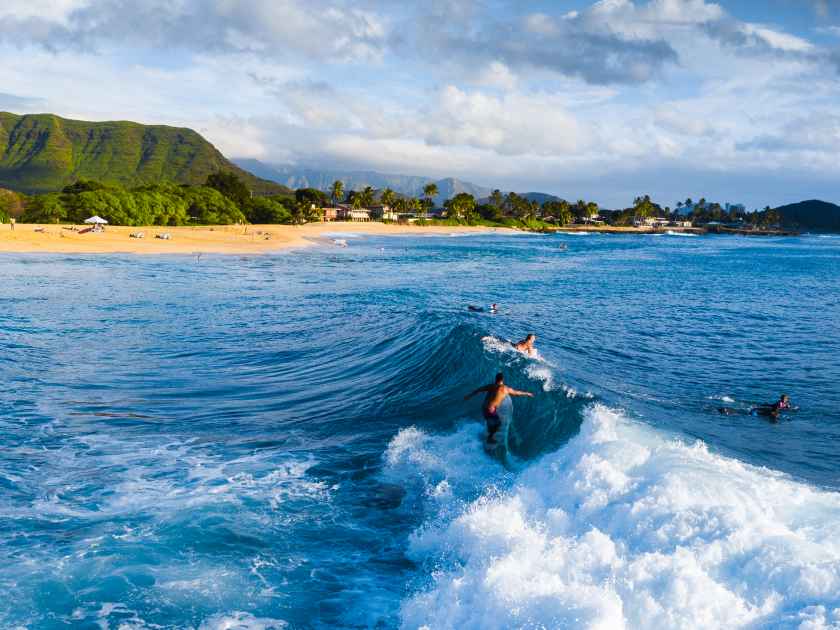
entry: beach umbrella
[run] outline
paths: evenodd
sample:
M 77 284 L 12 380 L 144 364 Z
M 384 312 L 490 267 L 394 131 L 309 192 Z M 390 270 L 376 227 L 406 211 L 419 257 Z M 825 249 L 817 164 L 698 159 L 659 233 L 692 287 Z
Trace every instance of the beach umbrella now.
M 83 222 L 89 224 L 95 224 L 100 225 L 109 223 L 108 221 L 102 218 L 97 215 L 94 215 Z

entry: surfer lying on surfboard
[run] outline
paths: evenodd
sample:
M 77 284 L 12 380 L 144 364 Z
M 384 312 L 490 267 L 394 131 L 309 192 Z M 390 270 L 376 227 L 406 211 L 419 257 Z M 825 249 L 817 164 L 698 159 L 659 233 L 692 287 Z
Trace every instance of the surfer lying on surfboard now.
M 781 394 L 779 400 L 771 404 L 760 404 L 750 409 L 749 414 L 768 418 L 772 422 L 778 421 L 782 411 L 791 411 L 797 409 L 792 406 L 789 396 L 786 394 Z M 726 407 L 721 407 L 717 410 L 724 415 L 732 415 L 739 412 L 734 409 Z
M 533 397 L 533 393 L 516 390 L 505 385 L 503 373 L 499 372 L 496 376 L 494 383 L 476 389 L 472 392 L 464 397 L 464 400 L 468 400 L 477 394 L 482 392 L 486 393 L 482 406 L 483 415 L 487 425 L 488 436 L 487 441 L 490 444 L 495 444 L 495 435 L 502 425 L 502 420 L 498 413 L 499 407 L 508 396 L 518 396 Z
M 468 310 L 472 312 L 485 312 L 485 307 L 479 307 L 472 305 L 468 305 Z M 497 304 L 493 303 L 487 311 L 491 314 L 496 314 L 498 309 L 497 308 Z

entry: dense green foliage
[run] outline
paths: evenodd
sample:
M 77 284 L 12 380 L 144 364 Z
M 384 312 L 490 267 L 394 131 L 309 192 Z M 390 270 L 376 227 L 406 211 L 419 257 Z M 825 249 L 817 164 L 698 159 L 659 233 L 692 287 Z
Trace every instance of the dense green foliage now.
M 22 211 L 23 207 L 21 198 L 18 194 L 10 190 L 0 189 L 0 222 L 8 222 L 11 217 L 17 217 Z
M 251 223 L 260 224 L 279 224 L 292 223 L 292 210 L 280 201 L 274 199 L 264 198 L 255 198 L 250 204 L 247 218 Z
M 241 208 L 246 206 L 252 196 L 251 192 L 244 182 L 235 173 L 219 171 L 211 174 L 206 179 L 205 186 L 214 189 L 220 193 L 226 198 Z
M 165 184 L 142 187 L 129 190 L 116 186 L 105 186 L 97 182 L 81 181 L 76 184 L 67 187 L 60 193 L 51 193 L 34 197 L 30 200 L 22 217 L 24 222 L 41 223 L 67 222 L 80 223 L 92 215 L 98 215 L 115 225 L 139 226 L 144 225 L 227 224 L 246 222 L 246 217 L 239 207 L 216 190 L 208 187 L 190 187 Z
M 303 188 L 295 191 L 295 200 L 299 203 L 313 205 L 318 208 L 324 207 L 328 204 L 329 198 L 327 194 L 315 188 Z
M 80 180 L 63 188 L 61 192 L 36 195 L 27 201 L 22 221 L 34 223 L 81 222 L 95 214 L 107 220 L 110 224 L 135 226 L 148 225 L 201 225 L 251 223 L 301 223 L 320 219 L 320 205 L 314 207 L 309 191 L 298 191 L 298 199 L 285 195 L 269 197 L 252 197 L 250 191 L 234 173 L 210 174 L 205 186 L 191 186 L 163 183 L 127 189 L 116 185 L 108 185 L 92 180 Z M 318 203 L 324 194 L 316 190 Z
M 148 126 L 130 122 L 88 122 L 69 120 L 48 114 L 22 116 L 0 111 L 0 186 L 31 194 L 56 192 L 80 179 L 91 179 L 113 186 L 133 187 L 168 182 L 193 185 L 204 184 L 209 175 L 222 171 L 233 173 L 251 190 L 258 194 L 279 194 L 291 192 L 284 186 L 258 178 L 231 163 L 211 144 L 193 130 L 156 125 Z
M 816 200 L 809 200 L 776 208 L 775 212 L 780 216 L 781 224 L 785 227 L 818 231 L 840 232 L 840 206 L 834 204 Z

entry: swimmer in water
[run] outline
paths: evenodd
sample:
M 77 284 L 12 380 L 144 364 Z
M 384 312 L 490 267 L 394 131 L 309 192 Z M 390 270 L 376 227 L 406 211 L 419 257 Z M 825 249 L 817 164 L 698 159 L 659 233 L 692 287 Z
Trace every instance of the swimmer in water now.
M 471 305 L 468 305 L 468 310 L 472 312 L 485 312 L 484 307 L 479 307 Z M 497 314 L 497 304 L 493 303 L 489 308 L 488 312 L 491 314 Z
M 527 392 L 519 391 L 509 387 L 504 384 L 504 377 L 502 373 L 498 373 L 493 384 L 478 388 L 464 397 L 464 400 L 468 400 L 477 394 L 482 392 L 486 393 L 482 406 L 483 415 L 487 425 L 488 436 L 486 441 L 490 444 L 496 444 L 495 435 L 502 425 L 502 420 L 498 413 L 499 407 L 508 396 L 516 396 L 533 397 L 533 393 Z
M 528 355 L 529 356 L 534 356 L 536 352 L 534 345 L 536 339 L 536 335 L 532 334 L 528 334 L 526 338 L 516 343 L 512 344 L 515 349 Z
M 761 405 L 754 407 L 751 411 L 753 414 L 767 417 L 771 419 L 771 421 L 778 421 L 780 415 L 783 410 L 791 410 L 792 406 L 788 394 L 781 394 L 779 400 L 772 404 Z

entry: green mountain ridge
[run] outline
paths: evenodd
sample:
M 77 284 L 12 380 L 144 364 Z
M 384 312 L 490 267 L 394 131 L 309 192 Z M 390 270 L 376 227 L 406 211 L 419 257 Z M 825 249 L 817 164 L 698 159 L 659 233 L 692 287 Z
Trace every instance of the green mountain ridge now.
M 192 129 L 157 125 L 147 125 L 126 121 L 91 122 L 65 119 L 52 114 L 19 115 L 0 111 L 0 186 L 28 194 L 54 192 L 83 178 L 130 187 L 167 182 L 195 185 L 203 184 L 211 173 L 222 171 L 235 172 L 255 194 L 277 194 L 290 192 L 288 188 L 257 177 L 232 163 L 208 141 Z

